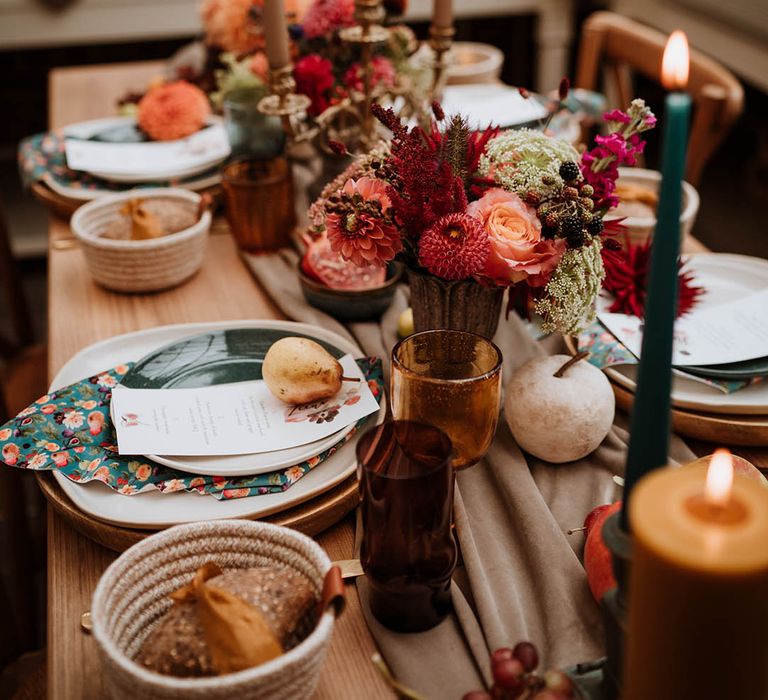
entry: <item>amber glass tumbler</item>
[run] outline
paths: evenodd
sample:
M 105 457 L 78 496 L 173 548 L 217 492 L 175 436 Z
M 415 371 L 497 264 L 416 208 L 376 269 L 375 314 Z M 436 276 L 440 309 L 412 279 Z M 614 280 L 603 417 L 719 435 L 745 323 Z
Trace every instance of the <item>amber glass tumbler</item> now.
M 453 468 L 462 469 L 477 463 L 487 452 L 496 430 L 500 408 L 502 355 L 498 348 L 490 341 L 479 335 L 456 330 L 431 330 L 411 335 L 396 345 L 392 351 L 391 394 L 392 416 L 398 420 L 411 420 L 431 424 L 443 430 L 451 439 L 454 450 Z
M 457 550 L 452 531 L 454 472 L 451 465 L 452 445 L 446 434 L 433 426 L 407 421 L 389 421 L 370 430 L 361 437 L 357 446 L 357 457 L 363 531 L 361 553 L 361 562 L 370 587 L 370 604 L 373 615 L 386 627 L 401 632 L 423 631 L 437 625 L 451 609 L 450 594 L 451 577 L 456 564 Z
M 291 232 L 296 223 L 291 166 L 285 158 L 262 160 L 255 159 L 235 161 L 222 169 L 222 185 L 224 193 L 227 219 L 234 237 L 239 247 L 249 251 L 267 251 L 290 245 Z

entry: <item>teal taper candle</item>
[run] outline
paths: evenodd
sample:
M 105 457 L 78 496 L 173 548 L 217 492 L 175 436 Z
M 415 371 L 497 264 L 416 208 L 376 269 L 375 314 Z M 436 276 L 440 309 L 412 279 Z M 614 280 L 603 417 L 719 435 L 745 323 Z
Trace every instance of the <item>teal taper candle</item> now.
M 643 475 L 667 463 L 670 427 L 673 334 L 677 303 L 678 281 L 678 260 L 680 245 L 680 216 L 691 102 L 690 97 L 681 90 L 667 95 L 665 104 L 662 159 L 662 179 L 657 212 L 657 223 L 653 240 L 645 313 L 641 354 L 634 405 L 631 418 L 630 439 L 626 468 L 622 516 L 622 526 L 629 530 L 628 505 L 634 485 Z M 688 49 L 684 34 L 675 32 L 671 37 L 666 49 L 662 71 L 662 81 L 668 89 L 680 90 L 686 86 L 688 71 Z

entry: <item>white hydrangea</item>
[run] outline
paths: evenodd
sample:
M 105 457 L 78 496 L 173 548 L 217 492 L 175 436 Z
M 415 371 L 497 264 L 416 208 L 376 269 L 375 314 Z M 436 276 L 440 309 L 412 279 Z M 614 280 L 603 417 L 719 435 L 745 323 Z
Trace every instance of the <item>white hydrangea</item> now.
M 534 190 L 544 197 L 553 194 L 562 189 L 563 181 L 559 174 L 560 165 L 566 161 L 579 162 L 580 155 L 571 144 L 561 139 L 547 136 L 540 131 L 529 129 L 506 130 L 490 141 L 480 160 L 479 170 L 482 175 L 492 177 L 496 183 L 505 189 L 523 195 L 530 190 Z M 542 182 L 545 177 L 549 184 Z
M 558 331 L 566 335 L 575 335 L 595 320 L 595 300 L 599 292 L 605 275 L 601 255 L 602 246 L 599 239 L 595 238 L 591 244 L 577 249 L 567 249 L 545 288 L 545 295 L 534 304 L 534 311 L 543 318 L 542 329 L 546 332 Z

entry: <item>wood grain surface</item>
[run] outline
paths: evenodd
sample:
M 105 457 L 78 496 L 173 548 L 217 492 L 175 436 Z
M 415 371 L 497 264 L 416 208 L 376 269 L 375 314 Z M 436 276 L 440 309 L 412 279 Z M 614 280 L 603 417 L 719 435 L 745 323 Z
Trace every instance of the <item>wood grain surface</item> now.
M 77 351 L 92 343 L 111 336 L 163 324 L 261 318 L 276 318 L 280 315 L 243 265 L 230 235 L 212 235 L 203 268 L 190 282 L 176 289 L 151 295 L 123 295 L 105 291 L 93 283 L 86 269 L 81 249 L 76 246 L 56 248 L 55 241 L 72 237 L 66 222 L 51 216 L 49 262 L 49 379 Z M 117 555 L 78 533 L 49 507 L 48 516 L 48 695 L 51 700 L 99 699 L 105 696 L 95 642 L 79 628 L 80 615 L 90 608 L 90 599 L 100 576 Z M 142 90 L 150 78 L 162 70 L 159 62 L 53 70 L 49 82 L 50 127 L 59 127 L 72 122 L 112 115 L 118 98 L 130 90 Z M 393 697 L 369 661 L 375 647 L 363 619 L 354 586 L 347 585 L 348 607 L 337 624 L 316 698 L 340 700 L 373 700 Z M 316 538 L 334 560 L 352 558 L 354 526 L 348 518 Z

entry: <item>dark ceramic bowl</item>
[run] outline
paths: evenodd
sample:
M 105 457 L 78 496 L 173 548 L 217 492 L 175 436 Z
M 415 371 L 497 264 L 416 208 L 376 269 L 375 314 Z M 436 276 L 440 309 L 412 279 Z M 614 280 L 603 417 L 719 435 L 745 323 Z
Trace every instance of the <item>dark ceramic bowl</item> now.
M 327 313 L 337 319 L 343 321 L 362 321 L 376 319 L 391 305 L 399 281 L 403 273 L 403 265 L 397 262 L 392 262 L 388 265 L 386 281 L 382 286 L 371 289 L 356 291 L 332 289 L 309 278 L 298 268 L 298 274 L 302 290 L 306 301 L 312 306 Z

